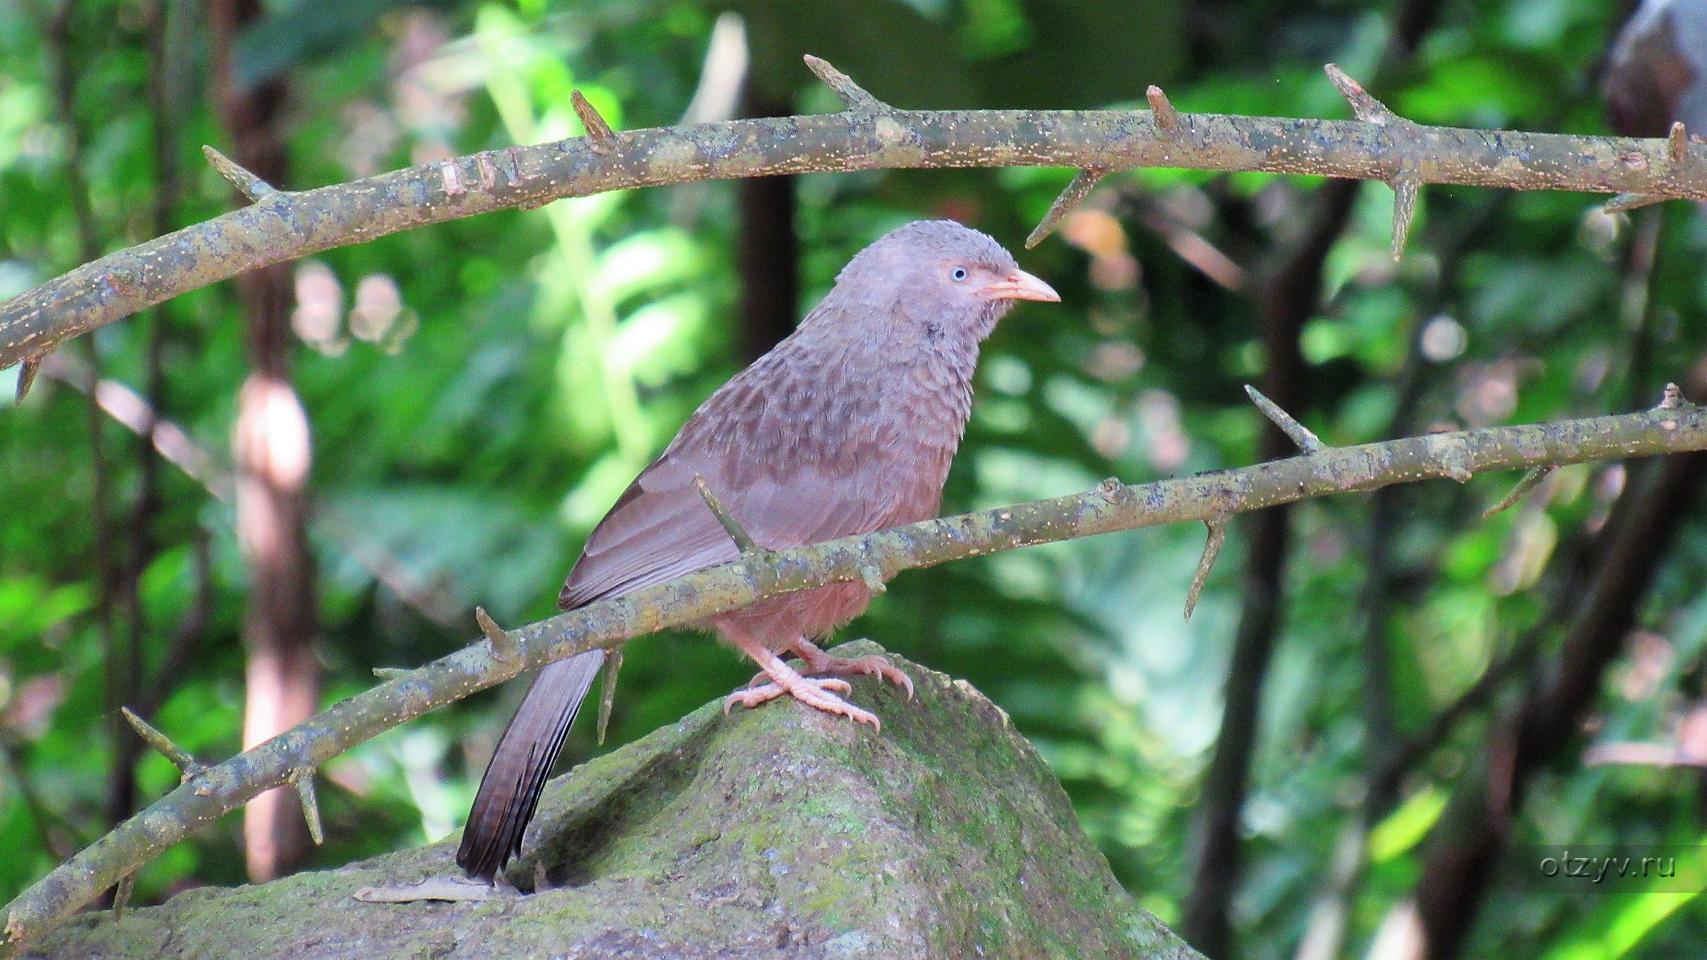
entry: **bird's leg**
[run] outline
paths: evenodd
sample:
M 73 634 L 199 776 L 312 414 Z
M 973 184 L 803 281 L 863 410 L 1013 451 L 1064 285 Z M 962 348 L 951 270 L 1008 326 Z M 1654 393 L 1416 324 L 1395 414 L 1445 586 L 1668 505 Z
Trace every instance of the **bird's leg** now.
M 882 725 L 874 714 L 851 705 L 836 695 L 852 690 L 846 681 L 833 678 L 816 679 L 804 677 L 761 643 L 742 636 L 728 636 L 734 645 L 758 664 L 771 681 L 763 686 L 738 690 L 725 699 L 724 712 L 737 703 L 747 707 L 753 707 L 786 694 L 808 705 L 828 713 L 846 716 L 856 722 L 869 724 L 879 731 Z
M 839 657 L 829 654 L 803 636 L 790 642 L 787 648 L 799 657 L 803 668 L 800 672 L 807 676 L 830 675 L 870 675 L 885 679 L 904 689 L 910 701 L 914 696 L 913 685 L 908 675 L 894 666 L 887 657 L 876 655 L 852 658 Z M 755 688 L 771 683 L 769 673 L 761 672 L 753 677 L 747 686 Z
M 813 676 L 828 674 L 833 675 L 872 675 L 888 681 L 905 690 L 909 701 L 913 698 L 913 685 L 909 676 L 894 666 L 887 657 L 876 655 L 848 658 L 831 655 L 803 636 L 791 642 L 788 646 L 801 660 L 805 668 L 802 673 Z

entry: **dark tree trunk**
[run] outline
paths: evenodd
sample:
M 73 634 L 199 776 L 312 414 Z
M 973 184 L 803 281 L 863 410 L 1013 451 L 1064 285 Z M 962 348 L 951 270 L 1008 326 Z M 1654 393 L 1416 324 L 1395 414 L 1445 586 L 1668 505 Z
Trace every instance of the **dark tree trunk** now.
M 794 221 L 796 179 L 792 175 L 741 180 L 737 186 L 740 217 L 739 266 L 742 286 L 741 301 L 740 348 L 743 361 L 756 360 L 794 330 L 799 308 L 798 253 Z M 787 116 L 791 111 L 788 101 L 771 98 L 754 89 L 750 77 L 743 92 L 740 107 L 742 117 Z
M 1601 560 L 1586 606 L 1570 632 L 1554 666 L 1535 683 L 1519 707 L 1495 728 L 1482 764 L 1459 789 L 1433 834 L 1424 872 L 1414 894 L 1421 936 L 1414 956 L 1445 960 L 1461 955 L 1499 856 L 1503 853 L 1531 777 L 1576 738 L 1580 724 L 1598 694 L 1607 668 L 1623 649 L 1639 609 L 1675 537 L 1679 522 L 1694 502 L 1707 475 L 1707 453 L 1669 456 L 1643 496 L 1628 499 Z
M 1230 908 L 1239 877 L 1239 825 L 1260 719 L 1261 691 L 1282 617 L 1282 588 L 1289 529 L 1289 509 L 1279 506 L 1252 515 L 1244 526 L 1252 535 L 1245 580 L 1245 603 L 1235 637 L 1225 696 L 1223 721 L 1205 783 L 1197 824 L 1197 856 L 1192 888 L 1187 898 L 1181 932 L 1190 943 L 1211 959 L 1230 955 Z M 1262 390 L 1283 409 L 1297 414 L 1308 401 L 1307 368 L 1298 343 L 1303 325 L 1317 308 L 1321 291 L 1321 267 L 1331 246 L 1343 231 L 1360 183 L 1336 180 L 1318 190 L 1310 231 L 1289 258 L 1258 288 L 1267 371 Z M 1275 459 L 1296 453 L 1291 440 L 1269 423 L 1261 441 L 1261 459 Z

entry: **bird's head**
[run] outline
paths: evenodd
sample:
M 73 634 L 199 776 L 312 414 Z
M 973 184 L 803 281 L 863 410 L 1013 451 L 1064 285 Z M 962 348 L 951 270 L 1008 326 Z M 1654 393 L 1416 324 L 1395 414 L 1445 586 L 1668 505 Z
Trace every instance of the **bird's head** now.
M 929 323 L 952 327 L 982 341 L 1002 315 L 1018 300 L 1058 302 L 1061 297 L 1041 279 L 1020 269 L 1011 254 L 986 234 L 949 220 L 915 221 L 888 233 L 858 253 L 838 275 L 836 292 Z

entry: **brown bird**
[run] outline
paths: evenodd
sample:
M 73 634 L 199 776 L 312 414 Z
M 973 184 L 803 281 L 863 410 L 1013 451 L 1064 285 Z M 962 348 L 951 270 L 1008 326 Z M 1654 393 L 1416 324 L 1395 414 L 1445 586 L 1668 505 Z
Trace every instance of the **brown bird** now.
M 934 518 L 945 479 L 970 414 L 973 376 L 980 344 L 1016 300 L 1059 301 L 1054 289 L 1017 267 L 1013 257 L 987 235 L 950 221 L 918 221 L 887 234 L 857 254 L 839 274 L 835 286 L 791 335 L 719 389 L 691 416 L 661 456 L 638 476 L 592 533 L 558 600 L 565 611 L 738 558 L 738 549 L 695 485 L 699 476 L 756 543 L 767 548 L 793 547 Z M 842 699 L 852 688 L 836 675 L 879 675 L 911 691 L 911 681 L 882 657 L 837 658 L 811 642 L 865 611 L 873 595 L 864 583 L 837 583 L 777 597 L 696 623 L 752 658 L 763 671 L 750 687 L 732 693 L 724 705 L 754 706 L 786 694 L 819 709 L 879 728 L 876 716 Z M 605 654 L 593 650 L 543 668 L 496 747 L 469 816 L 456 862 L 471 876 L 490 880 L 518 850 L 549 771 Z M 798 668 L 779 658 L 784 650 L 799 656 Z

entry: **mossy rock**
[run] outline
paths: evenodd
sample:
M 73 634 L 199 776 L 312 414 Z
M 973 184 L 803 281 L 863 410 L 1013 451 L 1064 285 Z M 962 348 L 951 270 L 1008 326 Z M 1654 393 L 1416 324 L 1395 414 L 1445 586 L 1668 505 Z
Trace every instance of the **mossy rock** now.
M 715 703 L 559 779 L 548 788 L 527 852 L 508 872 L 531 895 L 465 902 L 370 903 L 354 896 L 362 888 L 399 886 L 453 873 L 454 838 L 431 846 L 255 886 L 196 889 L 122 919 L 86 914 L 37 945 L 25 956 L 91 960 L 150 957 L 259 960 L 480 958 L 1001 958 L 1095 957 L 1202 960 L 1129 898 L 1082 830 L 1051 771 L 997 707 L 966 683 L 896 660 L 916 681 L 916 700 L 874 680 L 858 680 L 853 697 L 883 718 L 882 733 L 785 701 L 724 715 Z M 837 652 L 873 652 L 864 641 Z

